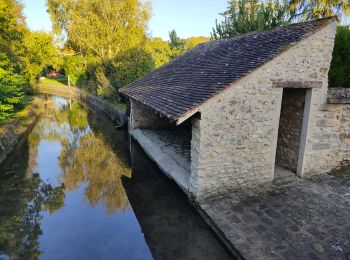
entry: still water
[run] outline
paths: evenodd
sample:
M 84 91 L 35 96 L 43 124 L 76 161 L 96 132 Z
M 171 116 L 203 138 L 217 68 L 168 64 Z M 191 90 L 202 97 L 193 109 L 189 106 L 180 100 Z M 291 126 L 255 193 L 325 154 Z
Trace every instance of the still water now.
M 0 168 L 0 259 L 193 259 L 230 259 L 230 255 L 203 222 L 180 191 L 169 180 L 165 178 L 134 142 L 130 143 L 126 132 L 115 128 L 108 120 L 75 101 L 56 96 L 44 96 L 44 112 L 27 137 L 22 140 Z

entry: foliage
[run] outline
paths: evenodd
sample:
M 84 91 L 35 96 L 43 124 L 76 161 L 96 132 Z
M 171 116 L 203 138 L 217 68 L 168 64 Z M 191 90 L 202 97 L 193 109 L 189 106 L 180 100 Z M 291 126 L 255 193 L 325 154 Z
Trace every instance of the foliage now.
M 4 53 L 9 59 L 16 74 L 26 69 L 25 52 L 25 48 L 23 43 L 24 39 L 24 35 L 27 31 L 25 23 L 25 19 L 22 13 L 22 7 L 21 3 L 17 0 L 1 0 L 0 3 L 0 53 Z
M 258 0 L 231 0 L 227 9 L 223 14 L 224 21 L 220 22 L 216 21 L 216 26 L 213 28 L 212 37 L 214 39 L 226 38 L 235 36 L 254 31 L 261 31 L 281 25 L 286 24 L 287 17 L 286 15 L 287 5 L 285 1 L 273 0 L 264 1 Z
M 155 67 L 153 59 L 150 53 L 149 53 L 144 50 L 135 48 L 124 52 L 116 57 L 111 63 L 106 72 L 110 75 L 109 77 L 114 79 L 116 83 L 115 87 L 118 88 L 122 87 L 130 83 L 144 75 L 152 71 Z
M 16 109 L 20 107 L 24 96 L 24 89 L 26 88 L 27 82 L 24 76 L 20 74 L 14 72 L 14 70 L 11 66 L 9 56 L 8 58 L 3 52 L 0 56 L 0 123 L 2 123 L 9 117 L 15 113 Z
M 77 102 L 74 102 L 71 107 L 69 111 L 68 118 L 69 124 L 72 129 L 77 129 L 81 130 L 86 129 L 87 125 L 88 127 L 88 122 L 87 118 L 88 112 L 86 108 Z
M 29 32 L 25 35 L 25 39 L 24 43 L 27 48 L 27 56 L 30 64 L 29 71 L 31 79 L 38 79 L 44 69 L 46 73 L 49 66 L 56 70 L 60 69 L 62 65 L 62 60 L 53 45 L 53 41 L 52 37 L 49 33 L 43 32 Z
M 175 30 L 172 30 L 169 36 L 171 41 L 167 42 L 157 37 L 150 40 L 148 45 L 146 49 L 150 52 L 153 58 L 156 68 L 160 67 L 179 55 L 193 48 L 197 45 L 209 41 L 209 38 L 203 37 L 191 37 L 187 39 L 180 39 L 176 34 Z
M 289 7 L 290 17 L 292 20 L 301 21 L 313 20 L 315 19 L 328 17 L 336 15 L 343 15 L 348 16 L 350 13 L 350 4 L 349 0 L 289 0 Z
M 95 74 L 97 86 L 96 91 L 98 96 L 102 97 L 106 99 L 111 98 L 113 95 L 114 90 L 111 82 L 107 77 L 105 74 L 104 68 L 101 66 L 96 69 Z
M 200 36 L 198 37 L 191 37 L 186 39 L 185 42 L 185 49 L 188 50 L 192 49 L 193 48 L 199 44 L 201 44 L 209 41 L 210 39 L 206 37 Z
M 1 0 L 0 3 L 0 124 L 4 122 L 9 117 L 14 114 L 21 105 L 25 91 L 29 91 L 29 84 L 27 72 L 28 68 L 28 63 L 26 57 L 26 49 L 24 45 L 24 36 L 27 31 L 25 23 L 25 19 L 22 13 L 22 6 L 20 2 L 16 0 Z
M 103 59 L 107 58 L 112 59 L 122 51 L 142 45 L 146 39 L 146 30 L 148 21 L 150 17 L 150 8 L 149 4 L 139 0 L 48 0 L 47 3 L 53 26 L 54 32 L 64 38 L 68 39 L 73 47 L 78 48 L 74 51 L 95 55 Z
M 170 39 L 169 44 L 172 51 L 171 54 L 171 58 L 174 58 L 182 54 L 185 50 L 185 40 L 178 37 L 176 32 L 177 31 L 173 30 L 169 32 L 169 37 Z
M 85 191 L 85 196 L 92 206 L 96 206 L 100 202 L 104 204 L 107 213 L 111 213 L 127 207 L 127 198 L 121 180 L 121 176 L 131 176 L 130 169 L 120 160 L 109 146 L 105 144 L 101 136 L 96 135 L 92 133 L 86 133 L 80 137 L 76 142 L 64 142 L 62 152 L 60 158 L 60 165 L 63 170 L 61 177 L 66 186 L 66 190 L 70 191 L 75 189 L 83 183 L 87 181 L 88 185 Z
M 100 59 L 97 58 L 92 56 L 66 56 L 65 58 L 64 56 L 63 67 L 65 75 L 70 77 L 70 81 L 75 85 L 82 87 L 86 84 L 87 77 L 86 74 L 88 67 L 99 63 Z
M 155 65 L 156 69 L 157 68 L 167 63 L 171 60 L 172 52 L 171 48 L 168 42 L 163 40 L 163 39 L 157 37 L 150 40 L 148 48 L 153 58 Z
M 39 241 L 39 237 L 42 233 L 41 226 L 42 214 L 42 210 L 48 211 L 51 214 L 62 206 L 64 202 L 63 186 L 54 187 L 42 181 L 38 173 L 27 172 L 30 162 L 30 148 L 26 142 L 21 142 L 15 151 L 14 155 L 9 157 L 1 168 L 0 185 L 0 251 L 10 256 L 15 259 L 38 259 L 40 255 Z M 36 142 L 32 140 L 32 144 L 37 147 L 40 141 Z
M 329 87 L 350 87 L 350 31 L 348 27 L 338 27 L 336 35 L 335 44 L 333 52 L 333 57 L 330 68 L 329 75 Z

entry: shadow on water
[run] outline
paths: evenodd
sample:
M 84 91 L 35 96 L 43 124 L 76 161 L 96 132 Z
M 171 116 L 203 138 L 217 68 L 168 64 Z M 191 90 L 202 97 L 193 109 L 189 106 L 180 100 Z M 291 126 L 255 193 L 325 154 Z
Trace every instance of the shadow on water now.
M 125 131 L 117 130 L 108 120 L 75 101 L 53 96 L 46 96 L 44 113 L 28 136 L 22 140 L 0 168 L 0 259 L 181 259 L 229 259 L 228 253 L 213 235 L 185 198 L 169 180 L 164 177 L 136 144 L 132 143 L 132 161 L 129 155 L 129 137 Z
M 182 191 L 172 182 L 160 173 L 157 167 L 146 155 L 135 141 L 131 141 L 132 171 L 132 178 L 122 178 L 124 187 L 133 210 L 144 232 L 146 241 L 150 248 L 153 255 L 156 259 L 230 259 L 228 252 L 224 249 L 222 245 L 210 231 L 205 223 L 195 211 Z

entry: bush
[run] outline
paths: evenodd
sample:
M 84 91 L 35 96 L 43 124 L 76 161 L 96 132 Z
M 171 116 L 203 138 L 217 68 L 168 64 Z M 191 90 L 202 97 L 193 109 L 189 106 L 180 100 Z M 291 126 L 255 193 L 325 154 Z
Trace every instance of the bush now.
M 78 87 L 85 88 L 88 80 L 88 75 L 87 73 L 88 67 L 94 66 L 94 65 L 99 63 L 99 59 L 91 56 L 68 56 L 64 58 L 64 64 L 63 66 L 65 75 L 70 78 L 71 83 L 73 83 L 73 85 L 77 85 Z
M 109 78 L 113 80 L 112 84 L 114 88 L 118 89 L 125 86 L 141 77 L 155 69 L 155 63 L 150 53 L 144 50 L 135 48 L 127 51 L 119 55 L 107 66 L 106 71 Z
M 65 57 L 64 68 L 65 75 L 70 77 L 71 83 L 82 89 L 86 90 L 92 94 L 96 94 L 104 99 L 119 100 L 116 90 L 128 84 L 149 72 L 155 68 L 155 63 L 150 53 L 141 49 L 131 49 L 122 53 L 112 60 L 107 60 L 103 62 L 98 58 L 87 56 L 80 57 L 78 56 Z
M 348 27 L 338 27 L 336 35 L 335 44 L 333 52 L 333 57 L 330 68 L 329 75 L 329 87 L 345 87 L 350 88 L 350 31 Z
M 24 96 L 24 91 L 26 88 L 28 83 L 25 76 L 14 72 L 10 65 L 10 60 L 7 55 L 2 53 L 0 56 L 0 123 L 2 123 L 9 117 L 15 113 L 17 109 L 21 107 Z

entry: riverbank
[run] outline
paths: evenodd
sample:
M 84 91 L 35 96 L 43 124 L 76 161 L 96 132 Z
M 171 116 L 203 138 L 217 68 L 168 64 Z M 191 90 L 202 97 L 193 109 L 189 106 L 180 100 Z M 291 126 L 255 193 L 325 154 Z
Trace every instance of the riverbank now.
M 38 117 L 42 111 L 42 101 L 39 97 L 35 97 L 26 108 L 19 112 L 11 119 L 6 123 L 0 126 L 0 165 L 7 157 L 7 156 L 13 149 L 17 144 L 26 134 L 32 127 L 35 123 Z
M 41 93 L 59 95 L 66 98 L 74 98 L 98 111 L 103 113 L 110 119 L 120 127 L 126 127 L 127 121 L 126 104 L 112 104 L 101 98 L 93 95 L 85 91 L 78 88 L 72 86 L 68 86 L 58 81 L 45 79 L 44 81 L 39 83 L 36 87 L 36 90 Z

